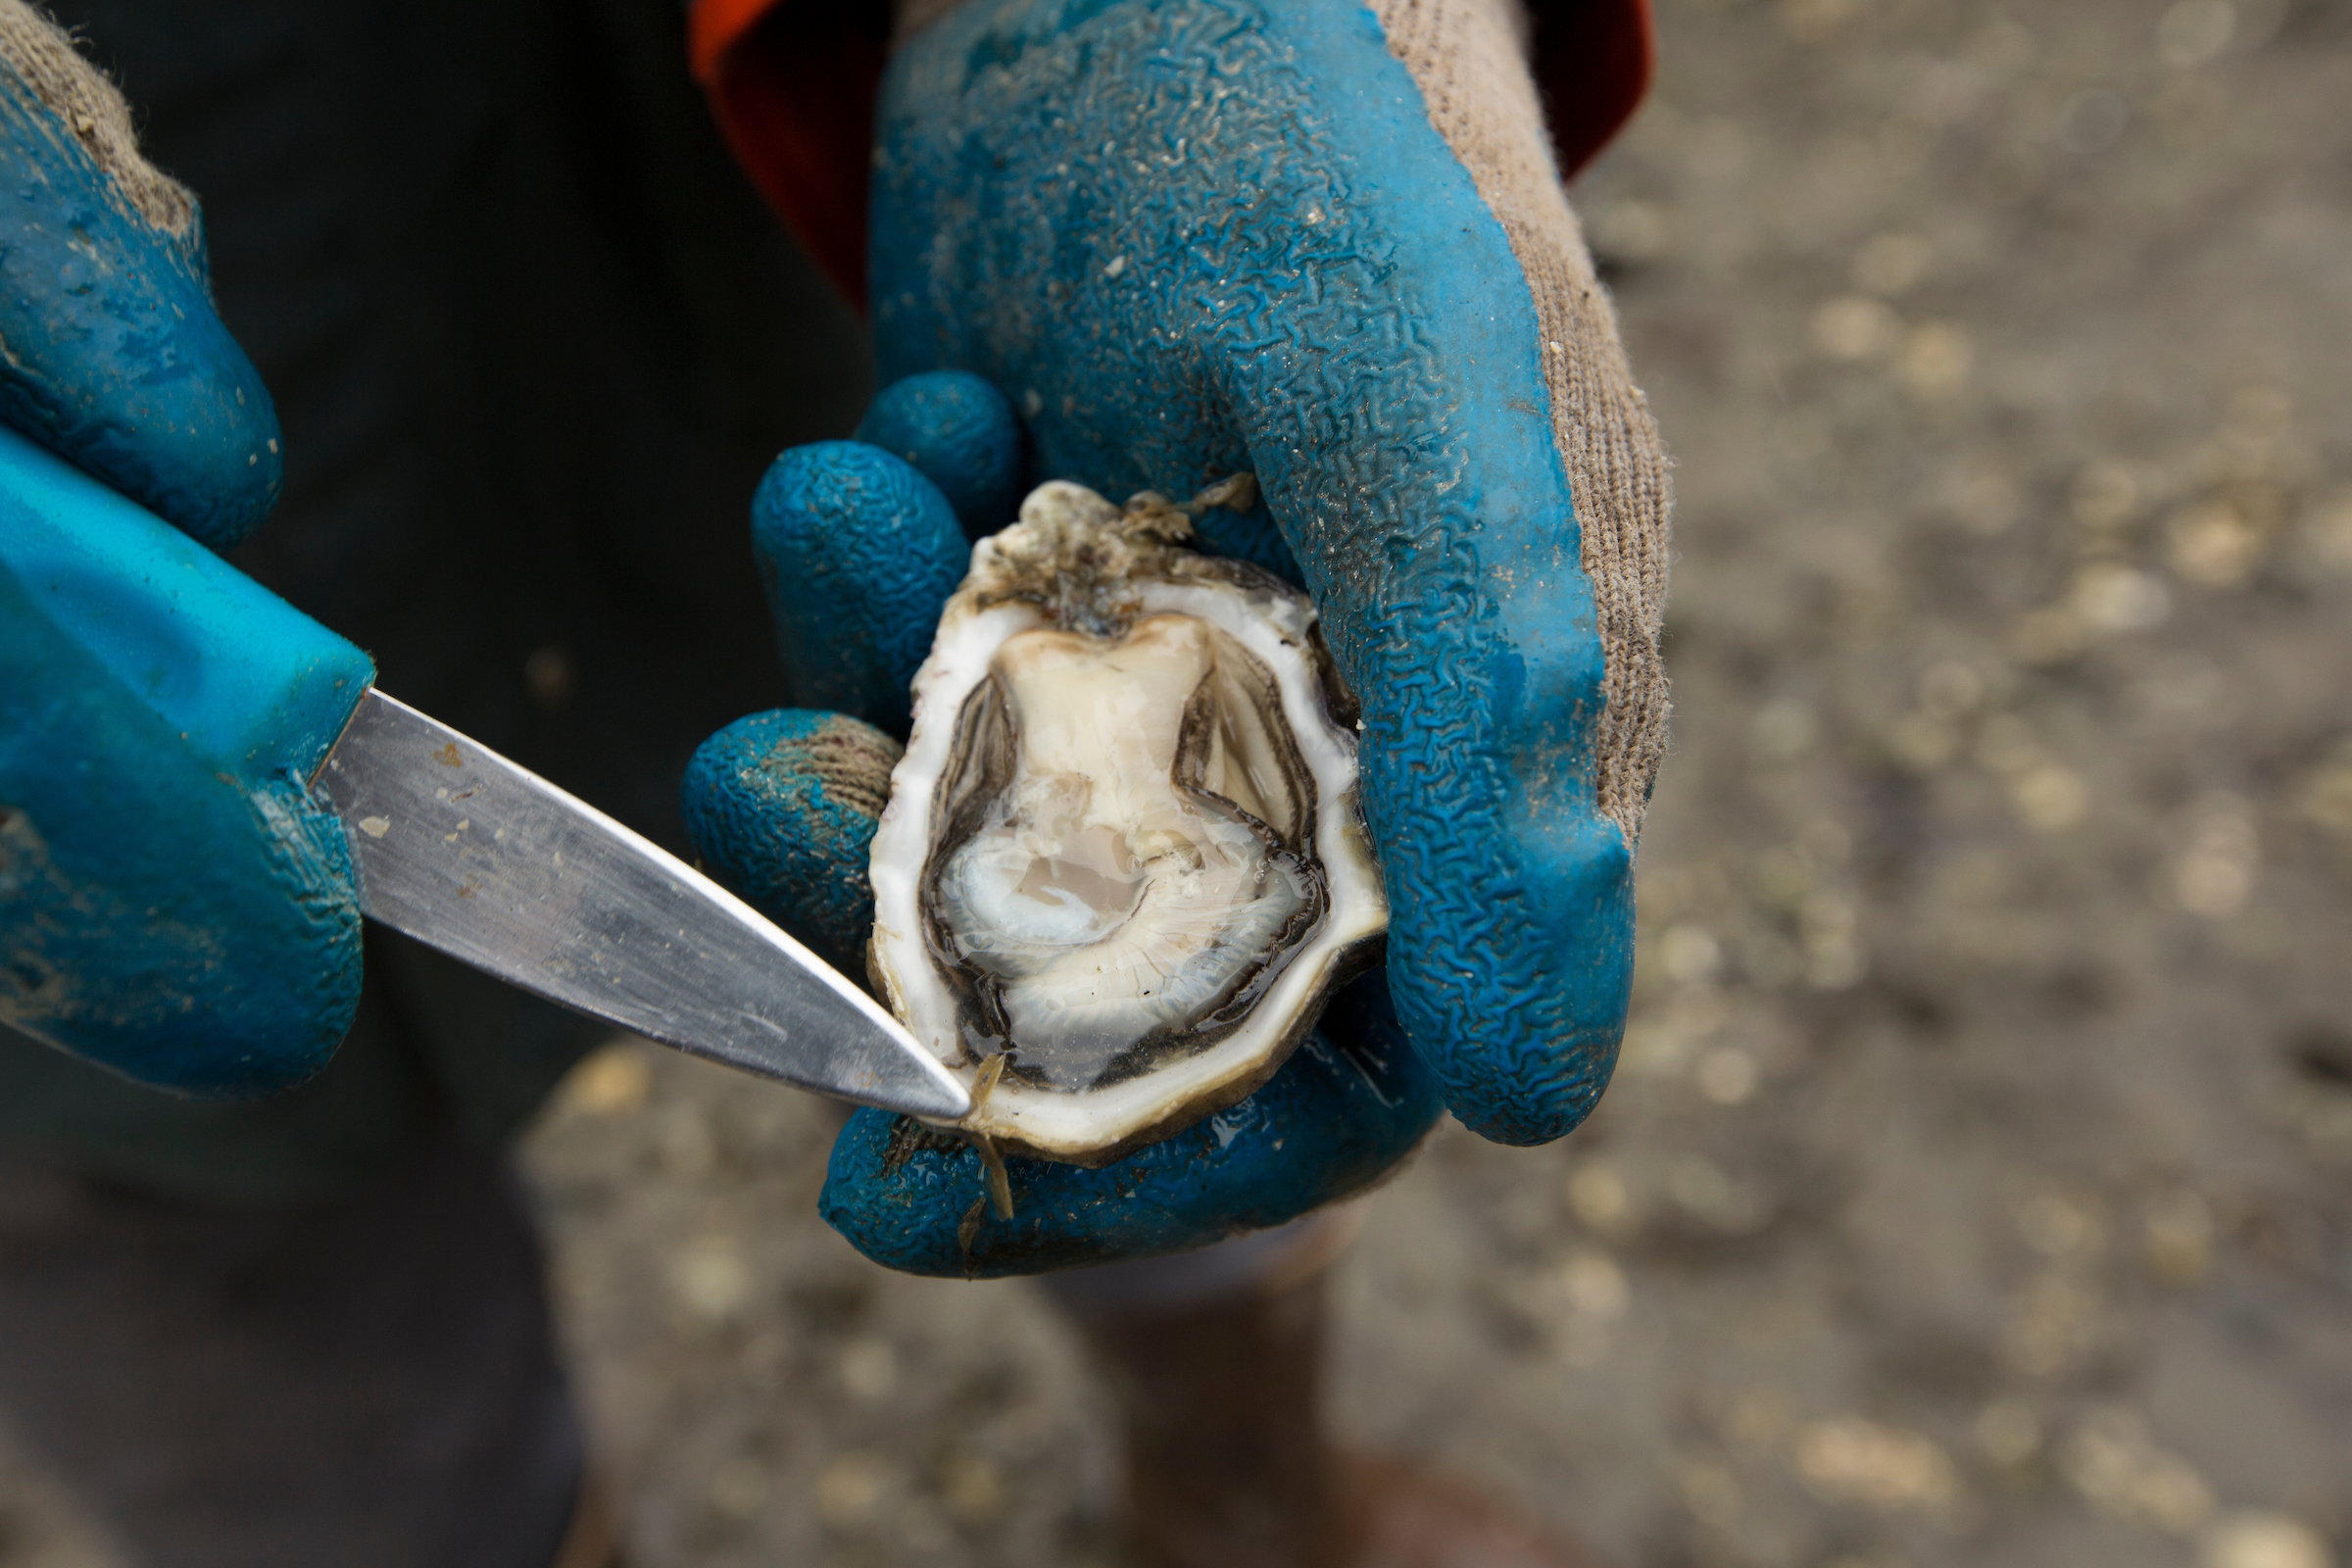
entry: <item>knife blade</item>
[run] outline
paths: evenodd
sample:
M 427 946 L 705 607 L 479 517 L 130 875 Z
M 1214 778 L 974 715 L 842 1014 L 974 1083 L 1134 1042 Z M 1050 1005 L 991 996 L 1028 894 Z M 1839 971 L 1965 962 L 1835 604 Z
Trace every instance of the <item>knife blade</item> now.
M 435 719 L 370 687 L 312 779 L 312 790 L 341 818 L 359 869 L 364 913 L 471 965 L 564 1005 L 710 1060 L 829 1096 L 936 1119 L 963 1116 L 969 1096 L 938 1060 L 865 993 L 713 881 L 619 823 Z

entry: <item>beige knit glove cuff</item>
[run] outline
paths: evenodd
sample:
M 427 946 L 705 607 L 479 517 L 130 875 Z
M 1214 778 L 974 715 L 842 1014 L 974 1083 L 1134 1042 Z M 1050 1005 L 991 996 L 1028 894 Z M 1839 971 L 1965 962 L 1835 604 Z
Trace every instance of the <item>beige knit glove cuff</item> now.
M 1630 372 L 1614 318 L 1557 173 L 1535 84 L 1527 68 L 1526 18 L 1518 0 L 1370 0 L 1394 56 L 1410 70 L 1433 121 L 1503 228 L 1527 279 L 1541 332 L 1554 440 L 1566 470 L 1581 535 L 1581 564 L 1591 582 L 1606 663 L 1604 723 L 1595 743 L 1597 806 L 1635 841 L 1667 741 L 1668 684 L 1659 651 L 1669 563 L 1670 466 L 1653 418 Z

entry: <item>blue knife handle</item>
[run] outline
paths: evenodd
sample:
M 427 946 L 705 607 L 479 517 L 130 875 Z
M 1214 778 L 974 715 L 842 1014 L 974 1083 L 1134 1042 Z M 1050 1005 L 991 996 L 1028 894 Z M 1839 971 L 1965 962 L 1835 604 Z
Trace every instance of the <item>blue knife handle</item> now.
M 361 917 L 356 868 L 338 820 L 310 797 L 307 785 L 374 677 L 369 658 L 140 507 L 19 435 L 0 427 L 0 1023 L 149 1085 L 199 1096 L 265 1094 L 315 1073 L 350 1027 L 362 983 Z
M 15 432 L 0 425 L 0 565 L 19 580 L 35 610 L 182 737 L 188 750 L 249 786 L 272 777 L 309 778 L 331 747 L 375 674 L 368 656 L 144 509 Z

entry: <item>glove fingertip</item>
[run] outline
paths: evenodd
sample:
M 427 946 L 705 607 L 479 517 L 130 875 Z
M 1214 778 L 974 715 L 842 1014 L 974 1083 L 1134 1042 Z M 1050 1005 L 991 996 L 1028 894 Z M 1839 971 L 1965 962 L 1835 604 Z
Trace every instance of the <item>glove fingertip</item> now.
M 27 13 L 15 26 L 0 72 L 0 144 L 22 184 L 0 265 L 0 420 L 157 514 L 207 548 L 224 552 L 250 534 L 271 510 L 283 484 L 279 425 L 257 370 L 217 314 L 207 280 L 201 217 L 192 198 L 128 147 L 129 116 L 117 91 L 55 27 Z
M 688 833 L 710 875 L 846 973 L 861 973 L 863 945 L 872 921 L 872 894 L 866 878 L 868 845 L 889 792 L 890 770 L 901 752 L 897 742 L 872 726 L 842 714 L 781 709 L 740 719 L 710 737 L 691 757 L 681 789 L 681 808 Z
M 1393 906 L 1389 970 L 1397 1014 L 1416 1049 L 1441 1078 L 1451 1114 L 1488 1141 L 1525 1148 L 1570 1135 L 1592 1112 L 1610 1081 L 1618 1057 L 1631 991 L 1634 920 L 1631 856 L 1615 823 L 1592 813 L 1576 819 L 1529 826 L 1518 833 L 1516 876 L 1544 890 L 1551 918 L 1508 943 L 1408 885 L 1405 900 Z
M 1022 458 L 1020 424 L 1009 402 L 989 380 L 967 371 L 942 370 L 909 375 L 893 383 L 878 395 L 855 431 L 856 437 L 905 460 L 933 482 L 948 499 L 967 536 L 977 540 L 1011 523 L 1021 497 Z
M 794 699 L 805 706 L 846 712 L 901 736 L 910 719 L 909 684 L 927 652 L 938 616 L 968 565 L 969 549 L 950 505 L 935 485 L 903 460 L 863 442 L 834 441 L 788 449 L 771 466 L 754 498 L 753 548 L 775 626 L 779 656 Z

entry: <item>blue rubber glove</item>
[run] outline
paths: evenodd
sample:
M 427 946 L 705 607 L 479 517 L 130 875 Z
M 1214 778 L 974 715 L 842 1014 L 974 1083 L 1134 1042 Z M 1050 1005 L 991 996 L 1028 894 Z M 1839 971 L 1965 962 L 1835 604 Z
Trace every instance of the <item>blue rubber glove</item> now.
M 1348 0 L 968 0 L 901 50 L 887 74 L 878 122 L 871 291 L 885 376 L 967 370 L 1009 394 L 1029 449 L 1029 478 L 1071 477 L 1114 497 L 1147 487 L 1180 497 L 1240 469 L 1258 475 L 1262 510 L 1201 519 L 1204 547 L 1272 566 L 1313 594 L 1336 660 L 1362 702 L 1361 779 L 1392 906 L 1385 1006 L 1347 998 L 1325 1038 L 1251 1101 L 1266 1134 L 1256 1157 L 1236 1160 L 1216 1121 L 1104 1171 L 1016 1168 L 1014 1221 L 982 1211 L 977 1159 L 861 1116 L 837 1146 L 824 1211 L 869 1256 L 922 1273 L 1007 1273 L 1192 1246 L 1300 1211 L 1369 1177 L 1335 1180 L 1296 1079 L 1336 1061 L 1401 1106 L 1427 1105 L 1423 1081 L 1474 1131 L 1508 1144 L 1543 1143 L 1578 1126 L 1606 1085 L 1622 1030 L 1632 957 L 1631 846 L 1662 741 L 1663 692 L 1655 646 L 1664 554 L 1664 464 L 1546 157 L 1526 75 L 1494 35 L 1388 37 L 1374 10 Z M 830 449 L 786 455 L 763 497 L 759 532 L 782 638 L 840 655 L 877 692 L 913 672 L 860 607 L 945 598 L 941 514 L 962 481 L 939 472 L 932 499 L 883 519 L 848 506 L 792 518 L 773 503 L 797 467 L 881 468 L 878 458 Z M 898 564 L 855 601 L 798 591 L 817 557 L 854 551 Z M 752 793 L 760 763 L 708 753 L 689 791 Z M 738 875 L 760 852 L 697 832 L 715 871 Z M 890 440 L 918 469 L 956 443 Z M 1214 1189 L 1199 1203 L 1167 1199 L 1188 1180 Z M 1011 520 L 1003 511 L 961 518 L 976 533 Z M 1043 1216 L 1024 1222 L 1017 1201 L 1025 1180 Z M 778 787 L 776 818 L 793 821 L 793 788 Z
M 0 172 L 11 206 L 0 261 L 0 419 L 161 515 L 212 550 L 227 551 L 258 526 L 277 500 L 283 474 L 276 416 L 261 378 L 213 310 L 199 207 L 188 192 L 140 159 L 123 101 L 60 32 L 17 25 L 0 51 Z
M 332 1054 L 358 1004 L 361 924 L 352 865 L 338 824 L 311 804 L 302 785 L 373 672 L 365 657 L 213 558 L 255 527 L 274 503 L 282 476 L 275 414 L 255 370 L 212 310 L 198 212 L 188 194 L 138 159 L 123 103 L 63 37 L 18 6 L 0 39 L 0 172 L 11 203 L 0 257 L 0 419 L 34 443 L 0 437 L 0 1022 L 147 1083 L 204 1096 L 257 1094 L 306 1077 Z

